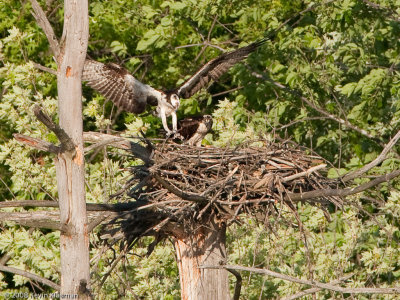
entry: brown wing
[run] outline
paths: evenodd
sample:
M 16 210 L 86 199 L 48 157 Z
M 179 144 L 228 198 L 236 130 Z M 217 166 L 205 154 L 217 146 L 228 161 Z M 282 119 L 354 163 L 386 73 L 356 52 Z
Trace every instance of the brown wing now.
M 135 113 L 141 113 L 145 110 L 147 102 L 152 105 L 157 104 L 156 98 L 157 100 L 159 98 L 160 92 L 147 85 L 142 83 L 134 78 L 127 70 L 115 64 L 105 64 L 92 60 L 86 60 L 84 66 L 82 77 L 82 81 L 87 81 L 88 85 L 110 100 L 117 106 L 127 111 Z
M 212 117 L 209 115 L 205 115 L 201 116 L 198 116 L 186 118 L 178 121 L 178 133 L 180 133 L 184 138 L 186 140 L 190 139 L 195 133 L 199 133 L 205 136 L 211 129 L 213 122 Z
M 226 72 L 234 65 L 248 56 L 251 52 L 255 51 L 258 47 L 265 43 L 269 38 L 264 38 L 245 47 L 240 48 L 231 52 L 222 54 L 222 55 L 210 61 L 203 66 L 190 78 L 185 82 L 177 89 L 177 93 L 180 98 L 189 98 L 202 88 L 206 87 L 211 80 L 215 81 L 222 75 Z
M 186 140 L 190 139 L 196 132 L 199 126 L 202 121 L 202 116 L 198 117 L 196 117 L 186 118 L 178 121 L 178 133 L 180 133 L 184 138 Z

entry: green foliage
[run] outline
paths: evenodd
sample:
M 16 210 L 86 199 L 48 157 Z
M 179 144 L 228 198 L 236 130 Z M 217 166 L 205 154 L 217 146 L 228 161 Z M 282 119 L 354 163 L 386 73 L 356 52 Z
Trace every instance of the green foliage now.
M 179 118 L 200 113 L 212 114 L 214 119 L 213 133 L 208 135 L 204 143 L 220 146 L 238 144 L 250 138 L 289 138 L 327 158 L 338 169 L 330 168 L 328 176 L 335 177 L 362 166 L 373 160 L 400 127 L 399 21 L 400 4 L 393 0 L 374 0 L 381 10 L 368 5 L 365 0 L 332 1 L 291 21 L 268 42 L 208 89 L 183 102 L 178 114 Z M 90 1 L 90 36 L 89 55 L 97 60 L 121 63 L 139 79 L 156 87 L 170 88 L 180 84 L 203 63 L 221 54 L 220 48 L 229 51 L 263 37 L 295 13 L 319 1 L 182 0 L 178 1 L 147 0 L 133 1 L 118 0 L 114 1 Z M 229 259 L 231 263 L 267 268 L 300 278 L 329 282 L 349 273 L 355 272 L 348 286 L 394 286 L 400 277 L 399 228 L 400 206 L 399 186 L 396 180 L 389 186 L 385 184 L 378 189 L 350 199 L 352 204 L 339 211 L 331 211 L 332 221 L 328 222 L 319 209 L 305 205 L 298 207 L 305 232 L 287 224 L 297 223 L 287 208 L 278 206 L 282 219 L 268 219 L 271 231 L 244 217 L 242 226 L 231 227 L 228 239 Z M 32 61 L 56 69 L 45 36 L 31 15 L 29 2 L 6 0 L 0 7 L 0 200 L 46 199 L 57 199 L 54 158 L 51 154 L 29 149 L 12 139 L 12 133 L 20 133 L 57 143 L 56 137 L 37 121 L 32 112 L 33 104 L 39 104 L 57 122 L 56 80 L 54 76 L 34 69 Z M 114 251 L 100 253 L 98 247 L 91 247 L 91 257 L 95 259 L 95 292 L 103 298 L 116 299 L 124 297 L 119 288 L 122 282 L 129 283 L 133 293 L 144 298 L 165 299 L 179 299 L 179 281 L 172 248 L 168 242 L 157 248 L 149 258 L 145 257 L 146 247 L 150 241 L 146 240 L 133 249 L 134 254 L 121 262 L 101 287 L 98 279 L 108 271 Z M 51 232 L 27 229 L 11 224 L 4 224 L 0 233 L 0 254 L 14 253 L 7 264 L 59 282 L 58 260 L 58 235 Z M 149 136 L 159 136 L 160 120 L 149 114 L 138 116 L 126 113 L 116 116 L 116 108 L 91 89 L 84 87 L 84 130 L 121 132 L 125 136 L 135 136 L 141 129 Z M 108 202 L 110 195 L 120 189 L 128 175 L 127 168 L 137 163 L 128 160 L 124 152 L 109 148 L 97 154 L 89 153 L 86 157 L 87 202 Z M 293 294 L 304 287 L 281 280 L 244 273 L 242 299 L 279 298 Z M 62 33 L 63 11 L 58 0 L 41 2 L 57 35 Z M 10 291 L 27 291 L 32 288 L 23 277 L 0 274 L 0 288 Z M 381 175 L 399 168 L 398 145 L 389 159 L 370 171 L 370 176 Z M 338 294 L 319 292 L 318 299 L 339 298 Z M 327 114 L 322 114 L 301 99 L 300 95 Z M 358 127 L 359 131 L 348 128 L 339 118 Z M 212 96 L 238 87 L 242 88 L 222 96 Z M 279 89 L 273 82 L 285 85 L 290 89 Z M 94 245 L 99 242 L 93 234 Z M 129 291 L 126 298 L 135 296 Z

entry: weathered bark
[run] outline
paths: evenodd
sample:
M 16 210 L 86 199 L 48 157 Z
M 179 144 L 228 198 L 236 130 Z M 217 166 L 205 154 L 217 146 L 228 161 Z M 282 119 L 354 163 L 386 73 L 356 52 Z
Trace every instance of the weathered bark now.
M 186 300 L 200 300 L 229 299 L 228 271 L 221 269 L 216 270 L 208 269 L 199 269 L 198 267 L 204 265 L 216 265 L 225 264 L 226 260 L 226 250 L 225 246 L 226 238 L 226 225 L 217 223 L 213 221 L 206 226 L 202 226 L 199 230 L 190 234 L 181 234 L 175 238 L 175 245 L 177 256 L 181 287 L 181 299 Z
M 72 140 L 75 145 L 75 149 L 71 151 L 65 149 L 57 155 L 56 162 L 57 182 L 58 188 L 61 226 L 62 230 L 60 240 L 61 266 L 61 294 L 79 294 L 80 299 L 90 298 L 88 291 L 90 283 L 89 258 L 89 242 L 86 211 L 84 177 L 83 132 L 81 75 L 86 54 L 88 39 L 88 0 L 77 1 L 71 0 L 64 0 L 64 26 L 60 46 L 61 44 L 60 54 L 57 58 L 58 63 L 57 82 L 58 90 L 60 126 Z

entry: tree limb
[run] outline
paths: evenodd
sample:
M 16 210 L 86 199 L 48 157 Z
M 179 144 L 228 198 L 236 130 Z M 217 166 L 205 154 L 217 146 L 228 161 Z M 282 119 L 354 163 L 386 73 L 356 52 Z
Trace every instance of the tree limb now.
M 359 169 L 349 173 L 343 176 L 342 181 L 346 182 L 355 178 L 356 178 L 365 173 L 382 162 L 382 161 L 386 159 L 386 157 L 389 152 L 397 142 L 399 140 L 400 136 L 400 129 L 395 136 L 389 141 L 377 158 L 363 167 Z
M 185 192 L 177 188 L 169 183 L 163 179 L 158 175 L 154 173 L 153 176 L 160 184 L 170 192 L 181 198 L 185 200 L 199 202 L 207 202 L 208 200 L 207 198 L 197 194 Z
M 61 148 L 49 142 L 41 140 L 42 139 L 35 138 L 20 134 L 16 133 L 17 134 L 13 134 L 14 138 L 19 142 L 34 148 L 56 154 L 60 152 Z
M 57 211 L 35 211 L 33 212 L 0 212 L 0 222 L 11 221 L 23 226 L 38 228 L 46 228 L 54 230 L 61 230 L 59 212 Z
M 57 75 L 57 71 L 53 69 L 43 66 L 37 63 L 33 63 L 34 67 L 40 70 L 53 74 L 53 75 Z
M 95 143 L 95 145 L 103 145 L 104 142 L 106 142 L 106 145 L 110 145 L 115 147 L 118 148 L 126 150 L 130 150 L 131 146 L 131 142 L 127 139 L 122 137 L 117 137 L 113 135 L 96 132 L 84 132 L 83 134 L 83 138 L 85 142 Z
M 39 121 L 43 123 L 48 129 L 55 133 L 58 138 L 60 141 L 62 150 L 70 152 L 74 152 L 75 150 L 75 145 L 72 140 L 62 128 L 57 124 L 55 124 L 49 116 L 43 112 L 41 108 L 37 105 L 35 105 L 33 110 L 35 115 Z
M 36 20 L 39 26 L 41 27 L 45 34 L 48 40 L 51 49 L 53 54 L 57 61 L 59 57 L 60 53 L 60 48 L 58 40 L 51 25 L 46 16 L 44 12 L 39 4 L 36 0 L 30 0 L 33 10 L 32 14 Z
M 28 212 L 0 212 L 0 222 L 14 222 L 20 225 L 29 227 L 38 228 L 45 228 L 53 230 L 63 230 L 60 223 L 60 211 L 30 211 Z M 92 211 L 88 216 L 89 221 L 92 222 L 90 228 L 93 229 L 99 224 L 107 218 L 104 218 L 99 223 L 99 216 L 103 217 L 106 215 L 108 219 L 108 217 L 117 217 L 119 213 L 115 212 L 110 212 L 104 213 L 104 211 Z
M 122 203 L 110 204 L 105 204 L 87 203 L 86 206 L 88 211 L 105 211 L 118 212 L 132 210 L 147 206 L 146 204 L 138 204 L 135 200 L 135 202 Z M 49 201 L 27 200 L 21 201 L 8 201 L 0 202 L 0 208 L 13 207 L 54 207 L 59 208 L 59 203 L 55 201 Z
M 151 157 L 152 151 L 149 147 L 145 147 L 139 144 L 140 143 L 133 142 L 123 137 L 118 137 L 111 135 L 102 133 L 94 132 L 83 132 L 83 138 L 85 142 L 95 143 L 95 145 L 87 147 L 84 151 L 89 151 L 95 148 L 107 145 L 111 145 L 118 148 L 130 151 L 136 157 L 148 164 L 151 162 Z M 139 141 L 144 139 L 138 137 Z
M 257 273 L 270 276 L 284 280 L 316 287 L 320 288 L 334 291 L 342 293 L 357 294 L 400 294 L 400 287 L 388 288 L 345 288 L 338 286 L 332 284 L 319 282 L 314 280 L 307 280 L 301 279 L 287 275 L 265 269 L 254 268 L 241 266 L 229 265 L 224 265 L 220 266 L 199 266 L 199 268 L 206 269 L 218 269 L 235 270 L 251 272 Z
M 235 286 L 234 295 L 232 298 L 232 300 L 239 300 L 240 298 L 241 289 L 242 283 L 242 278 L 240 274 L 240 273 L 235 270 L 231 269 L 227 269 L 228 271 L 236 277 L 236 282 Z
M 323 189 L 306 192 L 300 193 L 287 193 L 287 197 L 292 201 L 298 201 L 307 200 L 319 197 L 330 197 L 334 196 L 343 197 L 355 194 L 364 191 L 381 183 L 386 182 L 400 175 L 400 170 L 396 170 L 388 174 L 383 175 L 376 178 L 368 182 L 352 188 L 336 189 Z
M 14 274 L 29 278 L 33 280 L 41 283 L 51 287 L 52 288 L 58 291 L 60 291 L 60 286 L 57 284 L 45 278 L 39 276 L 35 274 L 25 271 L 15 268 L 2 265 L 0 265 L 0 271 L 5 272 L 13 273 Z
M 326 167 L 328 165 L 324 164 L 320 164 L 320 165 L 315 166 L 303 172 L 300 172 L 296 174 L 289 176 L 283 178 L 282 180 L 283 182 L 287 182 L 295 179 L 301 177 L 305 176 L 309 176 L 310 174 Z
M 313 294 L 322 290 L 324 289 L 320 288 L 316 287 L 317 288 L 312 288 L 304 290 L 292 295 L 287 297 L 281 298 L 281 300 L 294 300 L 307 295 L 312 294 Z M 350 274 L 346 276 L 344 276 L 342 277 L 329 283 L 329 284 L 334 285 L 336 285 L 342 282 L 343 281 L 347 280 L 353 276 L 355 274 Z

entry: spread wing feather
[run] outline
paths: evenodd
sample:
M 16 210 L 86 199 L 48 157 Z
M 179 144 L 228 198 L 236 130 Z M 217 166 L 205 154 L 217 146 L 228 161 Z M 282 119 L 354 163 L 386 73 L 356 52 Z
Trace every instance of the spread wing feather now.
M 234 65 L 248 56 L 251 52 L 255 51 L 258 47 L 265 43 L 269 38 L 264 38 L 245 47 L 240 48 L 231 52 L 225 53 L 218 57 L 210 61 L 203 66 L 192 76 L 186 81 L 177 89 L 177 93 L 179 97 L 184 98 L 189 98 L 201 89 L 207 86 L 211 80 L 215 81 L 222 75 L 226 72 Z
M 127 70 L 115 64 L 105 64 L 95 61 L 87 59 L 85 62 L 82 76 L 82 80 L 87 81 L 88 85 L 100 93 L 119 107 L 127 111 L 135 113 L 141 113 L 146 109 L 146 104 L 157 105 L 157 100 L 160 96 L 160 92 L 147 85 L 142 83 L 134 78 Z

